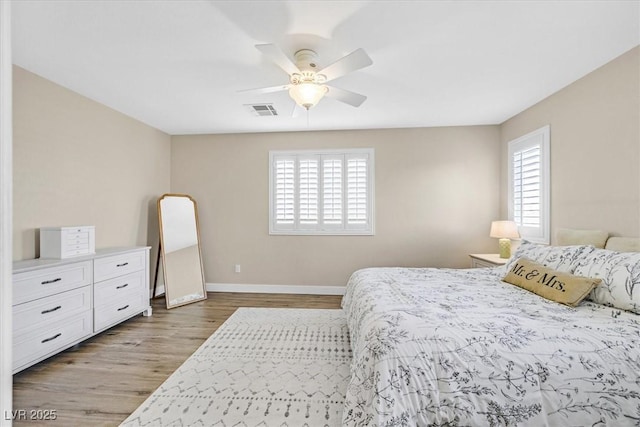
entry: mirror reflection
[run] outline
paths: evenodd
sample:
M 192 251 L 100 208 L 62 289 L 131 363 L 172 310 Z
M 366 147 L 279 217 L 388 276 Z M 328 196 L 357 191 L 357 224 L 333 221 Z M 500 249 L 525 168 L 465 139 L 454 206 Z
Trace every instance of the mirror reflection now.
M 188 195 L 180 194 L 165 194 L 158 201 L 159 224 L 160 230 L 160 248 L 164 278 L 165 294 L 167 308 L 171 308 L 207 298 L 202 264 L 201 251 L 199 239 L 199 228 L 196 201 Z

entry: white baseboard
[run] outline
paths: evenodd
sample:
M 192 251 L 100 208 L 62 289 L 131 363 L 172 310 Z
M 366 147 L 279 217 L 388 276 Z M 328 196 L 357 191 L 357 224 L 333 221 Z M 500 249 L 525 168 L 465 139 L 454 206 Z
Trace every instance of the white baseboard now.
M 215 283 L 207 283 L 206 288 L 207 292 L 229 292 L 252 293 L 295 294 L 320 295 L 344 295 L 345 291 L 345 286 L 324 286 L 314 285 L 310 286 L 300 285 L 283 285 L 261 284 L 237 284 Z

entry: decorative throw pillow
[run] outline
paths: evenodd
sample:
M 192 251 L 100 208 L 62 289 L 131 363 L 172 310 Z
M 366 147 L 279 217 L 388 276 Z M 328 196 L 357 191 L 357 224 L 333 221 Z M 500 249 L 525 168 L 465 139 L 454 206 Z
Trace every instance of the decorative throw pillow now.
M 543 265 L 534 262 L 526 258 L 519 258 L 514 262 L 512 267 L 504 278 L 503 281 L 513 284 L 536 294 L 550 300 L 574 307 L 578 305 L 602 280 L 576 276 L 548 268 Z
M 589 297 L 594 302 L 640 314 L 640 252 L 619 252 L 603 249 L 597 249 L 578 261 L 575 270 L 575 274 L 602 279 L 602 285 L 592 291 Z
M 518 258 L 526 258 L 549 268 L 563 272 L 572 273 L 578 259 L 579 259 L 596 249 L 592 246 L 584 245 L 562 246 L 552 246 L 533 243 L 525 240 L 520 245 L 512 257 L 506 265 L 506 271 L 510 270 Z

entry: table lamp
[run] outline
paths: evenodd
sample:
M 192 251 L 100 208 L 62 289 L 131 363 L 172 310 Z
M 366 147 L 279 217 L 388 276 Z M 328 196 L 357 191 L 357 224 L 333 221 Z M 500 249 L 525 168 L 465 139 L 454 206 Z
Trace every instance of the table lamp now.
M 517 224 L 513 221 L 493 221 L 491 225 L 490 237 L 499 239 L 499 250 L 500 258 L 509 258 L 511 255 L 511 239 L 516 239 L 520 237 L 518 231 Z

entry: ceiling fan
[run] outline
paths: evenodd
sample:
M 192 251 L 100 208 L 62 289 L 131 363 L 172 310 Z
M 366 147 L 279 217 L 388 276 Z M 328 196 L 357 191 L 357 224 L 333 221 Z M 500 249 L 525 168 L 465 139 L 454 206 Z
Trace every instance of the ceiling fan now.
M 294 53 L 295 63 L 280 49 L 275 44 L 260 44 L 255 47 L 269 58 L 289 75 L 289 84 L 241 91 L 245 93 L 269 93 L 288 90 L 291 97 L 297 104 L 308 110 L 319 102 L 325 95 L 358 108 L 366 100 L 366 96 L 340 88 L 324 84 L 352 72 L 368 66 L 373 63 L 371 59 L 363 49 L 358 49 L 343 57 L 319 71 L 317 69 L 317 53 L 310 49 L 300 49 Z

